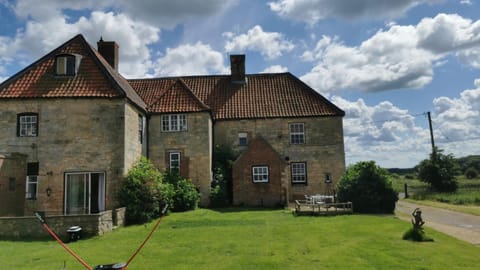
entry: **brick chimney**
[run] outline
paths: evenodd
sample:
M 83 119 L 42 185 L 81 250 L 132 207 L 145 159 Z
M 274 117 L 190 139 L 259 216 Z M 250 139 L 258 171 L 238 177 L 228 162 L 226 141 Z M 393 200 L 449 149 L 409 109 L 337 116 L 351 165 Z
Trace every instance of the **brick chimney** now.
M 231 80 L 233 83 L 244 84 L 247 82 L 245 71 L 245 55 L 230 55 L 231 73 Z
M 101 37 L 97 44 L 98 51 L 110 65 L 111 67 L 117 71 L 118 71 L 118 58 L 119 52 L 118 54 L 119 47 L 117 43 L 113 41 L 103 41 L 103 38 Z

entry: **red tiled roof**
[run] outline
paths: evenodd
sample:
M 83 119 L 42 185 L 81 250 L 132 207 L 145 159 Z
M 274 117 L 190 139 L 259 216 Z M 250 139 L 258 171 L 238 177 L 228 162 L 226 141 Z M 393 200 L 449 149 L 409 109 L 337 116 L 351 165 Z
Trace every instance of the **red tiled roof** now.
M 145 108 L 145 103 L 131 87 L 126 80 L 107 63 L 99 53 L 88 44 L 82 35 L 78 35 L 60 46 L 34 63 L 10 78 L 0 85 L 0 98 L 12 99 L 17 98 L 46 98 L 69 97 L 126 97 L 141 108 Z M 55 69 L 54 64 L 56 55 L 63 54 L 73 54 L 73 53 L 81 55 L 82 57 L 78 72 L 75 76 L 55 76 Z
M 332 116 L 344 116 L 344 112 L 290 73 L 247 75 L 247 84 L 232 83 L 230 75 L 208 76 L 196 76 L 127 80 L 114 70 L 100 54 L 88 44 L 82 35 L 77 35 L 0 85 L 0 99 L 28 98 L 73 97 L 100 97 L 111 98 L 122 97 L 126 98 L 141 108 L 153 113 L 206 111 L 210 110 L 214 118 L 223 120 L 261 118 L 288 117 Z M 75 76 L 55 76 L 54 64 L 56 55 L 73 53 L 83 55 L 78 72 Z
M 195 76 L 138 80 L 129 80 L 130 84 L 150 107 L 153 100 L 168 98 L 171 102 L 164 102 L 162 112 L 173 112 L 177 105 L 169 96 L 168 87 L 180 79 L 202 103 L 211 108 L 214 118 L 223 120 L 234 119 L 287 117 L 332 116 L 343 116 L 344 112 L 298 79 L 290 73 L 282 73 L 278 74 L 267 74 L 247 75 L 247 84 L 241 84 L 231 83 L 229 75 L 218 76 Z
M 208 111 L 211 109 L 201 102 L 184 83 L 181 79 L 179 79 L 172 81 L 163 81 L 155 80 L 150 83 L 150 79 L 140 79 L 138 80 L 130 80 L 131 85 L 136 89 L 139 89 L 138 93 L 148 102 L 147 111 L 154 113 L 164 113 L 187 112 L 193 112 Z M 156 85 L 156 88 L 151 87 Z M 154 90 L 158 88 L 158 91 Z

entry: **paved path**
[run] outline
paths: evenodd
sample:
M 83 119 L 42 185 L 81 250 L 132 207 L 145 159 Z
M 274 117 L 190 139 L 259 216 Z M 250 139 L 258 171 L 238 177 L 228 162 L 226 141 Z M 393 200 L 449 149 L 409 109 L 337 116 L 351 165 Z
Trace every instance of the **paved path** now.
M 464 241 L 471 243 L 480 247 L 480 216 L 471 215 L 443 209 L 428 206 L 420 205 L 400 200 L 396 203 L 396 214 L 401 213 L 406 214 L 409 216 L 401 215 L 396 215 L 400 218 L 408 220 L 412 218 L 411 214 L 418 206 L 422 211 L 422 217 L 425 222 L 425 226 L 429 227 Z

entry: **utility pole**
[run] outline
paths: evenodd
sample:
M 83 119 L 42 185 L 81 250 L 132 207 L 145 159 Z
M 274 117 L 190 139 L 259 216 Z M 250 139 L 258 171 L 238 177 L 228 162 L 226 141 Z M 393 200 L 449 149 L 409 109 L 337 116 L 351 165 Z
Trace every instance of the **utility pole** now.
M 427 114 L 429 125 L 431 141 L 432 149 L 432 154 L 435 155 L 436 149 L 435 151 L 435 146 L 433 132 L 431 117 L 430 111 L 428 111 Z

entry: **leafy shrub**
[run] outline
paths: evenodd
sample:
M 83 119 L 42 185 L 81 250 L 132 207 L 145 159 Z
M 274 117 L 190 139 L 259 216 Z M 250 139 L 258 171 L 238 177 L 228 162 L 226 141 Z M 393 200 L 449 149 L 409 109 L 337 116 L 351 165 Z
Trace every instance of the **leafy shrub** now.
M 467 179 L 473 179 L 478 177 L 478 172 L 474 167 L 470 167 L 465 171 L 465 175 Z
M 398 199 L 398 193 L 393 189 L 392 184 L 388 177 L 388 173 L 386 170 L 376 166 L 374 161 L 369 161 L 367 162 L 360 162 L 348 167 L 345 173 L 337 185 L 337 194 L 339 201 L 350 201 L 353 203 L 354 211 L 362 213 L 393 213 L 395 208 L 395 204 Z
M 165 173 L 165 181 L 171 185 L 173 190 L 173 195 L 170 202 L 170 209 L 175 212 L 180 212 L 184 211 L 193 210 L 197 207 L 200 199 L 200 195 L 194 184 L 190 180 L 182 178 L 181 176 L 176 173 Z
M 119 204 L 127 207 L 126 212 L 126 220 L 127 224 L 139 224 L 147 222 L 159 216 L 160 214 L 162 204 L 166 201 L 170 200 L 169 186 L 162 183 L 162 175 L 147 158 L 143 157 L 129 170 L 118 192 L 117 197 Z
M 405 232 L 402 238 L 404 240 L 409 240 L 419 242 L 433 241 L 433 239 L 427 236 L 423 230 L 424 229 L 418 228 L 410 228 L 409 230 Z
M 210 195 L 210 207 L 224 207 L 229 205 L 232 200 L 232 167 L 233 163 L 237 157 L 233 151 L 229 146 L 221 145 L 216 145 L 214 154 L 213 167 L 214 180 L 212 183 L 212 187 Z
M 430 159 L 424 160 L 420 163 L 418 167 L 419 173 L 419 179 L 424 182 L 429 183 L 431 187 L 438 191 L 451 192 L 457 190 L 458 186 L 457 181 L 455 176 L 456 170 L 456 165 L 454 159 L 452 155 L 444 155 L 441 150 L 436 150 L 431 154 Z

